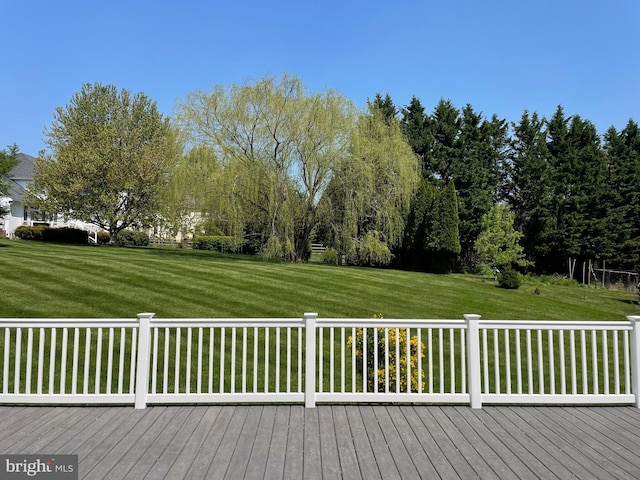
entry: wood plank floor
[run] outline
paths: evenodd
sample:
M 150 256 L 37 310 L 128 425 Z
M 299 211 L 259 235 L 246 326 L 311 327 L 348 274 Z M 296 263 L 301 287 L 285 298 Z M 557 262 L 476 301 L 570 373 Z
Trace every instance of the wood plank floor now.
M 486 407 L 477 411 L 465 406 L 320 405 L 313 410 L 299 405 L 273 406 L 154 406 L 141 411 L 130 407 L 52 407 L 0 406 L 0 454 L 78 454 L 81 479 L 314 479 L 435 478 L 456 479 L 627 479 L 640 478 L 640 409 L 628 407 Z

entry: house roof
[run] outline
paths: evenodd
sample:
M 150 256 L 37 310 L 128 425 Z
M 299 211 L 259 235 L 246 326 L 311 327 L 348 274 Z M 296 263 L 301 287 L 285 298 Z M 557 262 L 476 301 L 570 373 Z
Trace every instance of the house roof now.
M 10 175 L 10 178 L 14 180 L 30 180 L 33 178 L 35 169 L 35 157 L 23 153 L 19 153 L 16 157 L 19 163 L 15 166 Z

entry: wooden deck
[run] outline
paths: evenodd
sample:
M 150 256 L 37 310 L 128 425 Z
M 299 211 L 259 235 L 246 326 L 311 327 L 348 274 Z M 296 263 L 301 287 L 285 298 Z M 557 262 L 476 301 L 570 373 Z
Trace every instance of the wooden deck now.
M 473 410 L 466 406 L 356 406 L 333 405 L 307 409 L 297 406 L 158 406 L 136 411 L 131 407 L 0 407 L 0 454 L 78 454 L 81 479 L 179 479 L 224 478 L 235 479 L 394 478 L 413 479 L 422 478 L 579 479 L 640 478 L 640 409 L 628 407 L 485 407 L 481 410 Z

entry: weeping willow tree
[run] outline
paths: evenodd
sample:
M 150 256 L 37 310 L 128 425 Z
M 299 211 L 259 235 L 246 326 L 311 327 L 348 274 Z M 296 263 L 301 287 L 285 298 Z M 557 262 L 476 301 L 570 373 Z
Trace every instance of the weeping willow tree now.
M 245 239 L 271 256 L 289 256 L 297 261 L 307 258 L 309 238 L 317 222 L 317 206 L 332 173 L 344 154 L 354 120 L 354 107 L 350 101 L 331 90 L 321 93 L 308 93 L 299 79 L 283 74 L 279 80 L 268 77 L 242 85 L 216 86 L 209 92 L 193 92 L 177 105 L 176 122 L 191 145 L 210 147 L 220 163 L 221 171 L 208 206 L 210 215 L 226 215 L 233 218 L 233 231 L 242 230 Z
M 369 105 L 369 113 L 361 115 L 351 136 L 348 153 L 334 175 L 323 206 L 328 219 L 327 224 L 333 246 L 346 258 L 348 263 L 371 265 L 385 265 L 391 262 L 391 252 L 401 244 L 407 216 L 414 191 L 420 179 L 418 159 L 406 141 L 395 118 L 390 119 L 373 105 Z

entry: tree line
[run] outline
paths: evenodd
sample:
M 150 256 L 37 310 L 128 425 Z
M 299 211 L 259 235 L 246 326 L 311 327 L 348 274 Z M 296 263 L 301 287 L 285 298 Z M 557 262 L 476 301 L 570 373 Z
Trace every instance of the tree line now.
M 244 251 L 295 261 L 308 260 L 311 240 L 325 243 L 341 262 L 355 265 L 388 266 L 435 272 L 472 271 L 489 267 L 517 266 L 538 272 L 563 272 L 568 257 L 611 261 L 619 268 L 640 269 L 640 133 L 633 119 L 619 133 L 613 126 L 600 138 L 593 124 L 577 115 L 567 116 L 560 106 L 549 120 L 525 111 L 517 124 L 493 115 L 488 118 L 468 104 L 460 109 L 443 98 L 429 114 L 416 96 L 406 107 L 396 107 L 389 95 L 376 94 L 363 111 L 335 91 L 309 92 L 298 78 L 282 74 L 280 78 L 266 77 L 241 85 L 216 85 L 209 91 L 194 92 L 177 102 L 173 118 L 162 117 L 151 99 L 109 86 L 86 84 L 67 106 L 58 109 L 46 134 L 49 151 L 41 153 L 37 161 L 32 206 L 96 223 L 115 234 L 123 228 L 155 226 L 157 232 L 233 237 L 242 243 Z

